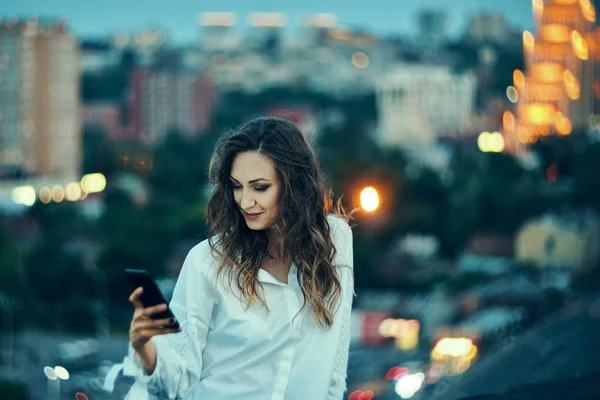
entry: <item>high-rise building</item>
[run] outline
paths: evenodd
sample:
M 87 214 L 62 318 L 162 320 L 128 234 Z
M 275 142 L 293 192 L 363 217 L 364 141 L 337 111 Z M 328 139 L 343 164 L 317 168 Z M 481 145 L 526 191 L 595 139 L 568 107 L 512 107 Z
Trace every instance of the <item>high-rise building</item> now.
M 138 70 L 132 74 L 130 105 L 130 129 L 134 137 L 139 138 L 151 143 L 161 139 L 171 128 L 191 134 L 196 134 L 208 129 L 213 108 L 215 91 L 214 86 L 208 79 L 195 73 L 154 71 L 148 70 Z
M 121 116 L 118 104 L 110 102 L 94 102 L 92 103 L 86 103 L 82 108 L 82 124 L 88 128 L 104 130 L 110 138 L 116 139 L 120 137 L 122 132 L 121 127 Z
M 79 177 L 81 165 L 81 137 L 79 85 L 80 75 L 79 45 L 75 37 L 67 30 L 65 21 L 46 22 L 35 19 L 0 21 L 0 169 L 12 169 L 27 175 L 54 175 L 68 177 Z
M 590 118 L 594 111 L 594 77 L 598 55 L 594 53 L 597 46 L 596 30 L 594 24 L 596 20 L 595 10 L 590 0 L 532 0 L 536 29 L 536 34 L 526 31 L 522 34 L 526 69 L 525 74 L 517 69 L 514 74 L 514 86 L 518 95 L 516 126 L 504 130 L 517 151 L 523 144 L 535 142 L 538 137 L 554 134 L 567 135 L 576 129 L 588 127 Z
M 241 36 L 236 32 L 235 27 L 237 23 L 237 18 L 236 14 L 229 12 L 203 12 L 197 16 L 197 21 L 202 27 L 201 47 L 204 51 L 211 52 L 217 52 L 228 51 L 236 48 L 241 44 Z

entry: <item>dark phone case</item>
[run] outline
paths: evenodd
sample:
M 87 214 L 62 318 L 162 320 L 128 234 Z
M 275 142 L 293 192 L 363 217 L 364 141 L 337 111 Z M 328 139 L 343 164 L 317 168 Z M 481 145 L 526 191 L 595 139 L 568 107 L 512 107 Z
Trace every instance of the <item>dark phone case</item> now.
M 139 287 L 143 287 L 143 292 L 140 297 L 140 300 L 145 308 L 167 303 L 163 295 L 151 275 L 146 270 L 130 269 L 126 269 L 125 274 L 133 290 L 137 289 Z M 157 319 L 176 318 L 169 307 L 167 310 L 150 316 L 151 319 Z M 179 322 L 176 319 L 176 322 L 168 327 L 180 328 Z

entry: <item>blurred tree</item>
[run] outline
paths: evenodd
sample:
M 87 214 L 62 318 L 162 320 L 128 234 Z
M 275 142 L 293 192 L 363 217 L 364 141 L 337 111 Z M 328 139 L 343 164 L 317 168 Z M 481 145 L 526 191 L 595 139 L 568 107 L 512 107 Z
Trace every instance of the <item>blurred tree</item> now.
M 83 131 L 82 137 L 83 157 L 83 163 L 82 174 L 100 172 L 109 178 L 113 176 L 120 166 L 120 160 L 116 148 L 116 143 L 110 139 L 105 131 L 101 128 L 86 126 Z
M 461 72 L 475 68 L 479 61 L 479 47 L 475 44 L 460 39 L 459 41 L 449 42 L 444 46 L 444 50 L 454 58 L 454 67 L 457 72 Z
M 547 176 L 547 172 L 550 167 L 556 168 L 556 179 L 573 178 L 573 169 L 581 156 L 585 154 L 588 149 L 590 142 L 583 130 L 580 129 L 567 136 L 556 136 L 554 135 L 540 138 L 531 148 L 539 157 L 541 161 L 541 173 L 545 179 Z
M 157 53 L 154 62 L 153 69 L 168 72 L 175 72 L 180 71 L 183 65 L 182 56 L 181 52 L 179 50 L 165 47 L 162 47 Z
M 573 178 L 573 187 L 576 198 L 574 199 L 576 204 L 583 207 L 590 207 L 600 214 L 600 179 L 597 172 L 600 167 L 600 142 L 594 142 L 585 146 L 573 160 L 572 172 Z
M 119 66 L 110 68 L 105 71 L 92 73 L 85 73 L 82 75 L 81 88 L 81 95 L 84 103 L 99 101 L 120 101 L 125 94 L 128 87 L 129 72 Z
M 137 67 L 138 61 L 135 52 L 131 49 L 127 49 L 123 51 L 119 64 L 99 72 L 89 73 L 82 74 L 81 89 L 81 95 L 84 103 L 96 101 L 121 101 L 124 97 L 129 87 L 129 81 L 131 72 Z
M 4 399 L 17 400 L 30 400 L 31 398 L 26 386 L 23 382 L 12 381 L 10 380 L 2 379 L 0 382 L 0 398 Z
M 136 52 L 131 48 L 126 48 L 121 55 L 120 63 L 120 67 L 128 74 L 135 69 L 138 65 L 138 58 Z
M 0 291 L 12 295 L 19 295 L 21 288 L 19 277 L 20 255 L 16 245 L 14 244 L 5 228 L 0 217 Z
M 493 94 L 500 95 L 505 95 L 507 87 L 513 85 L 513 74 L 515 69 L 524 70 L 525 66 L 523 52 L 522 41 L 519 41 L 519 45 L 515 47 L 494 46 L 493 49 L 496 55 L 493 70 L 490 76 L 489 89 Z
M 548 200 L 543 189 L 544 183 L 537 174 L 526 171 L 515 158 L 508 155 L 491 153 L 482 153 L 475 149 L 456 149 L 452 159 L 449 172 L 453 179 L 448 188 L 448 207 L 445 219 L 441 222 L 440 237 L 442 254 L 449 257 L 454 257 L 460 253 L 467 239 L 471 234 L 482 231 L 509 234 L 513 234 L 526 220 L 543 212 L 548 206 Z

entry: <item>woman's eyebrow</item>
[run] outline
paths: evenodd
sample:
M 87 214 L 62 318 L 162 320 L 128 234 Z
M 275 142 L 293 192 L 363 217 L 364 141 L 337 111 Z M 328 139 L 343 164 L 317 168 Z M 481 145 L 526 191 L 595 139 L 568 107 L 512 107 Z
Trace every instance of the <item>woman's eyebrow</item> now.
M 258 179 L 254 179 L 247 182 L 250 184 L 255 183 L 259 181 L 270 181 L 269 179 L 265 178 L 256 178 Z M 239 183 L 239 181 L 234 178 L 231 176 L 230 175 L 230 179 L 234 181 Z

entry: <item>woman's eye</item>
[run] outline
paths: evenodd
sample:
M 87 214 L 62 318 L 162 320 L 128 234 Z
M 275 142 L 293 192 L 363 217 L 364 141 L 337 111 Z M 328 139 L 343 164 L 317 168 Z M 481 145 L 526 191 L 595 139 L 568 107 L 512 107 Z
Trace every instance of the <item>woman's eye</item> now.
M 265 187 L 261 186 L 257 186 L 256 185 L 255 190 L 259 192 L 263 192 L 267 190 L 268 188 L 268 186 L 263 186 Z
M 242 188 L 243 187 L 236 185 L 231 186 L 233 187 L 233 190 L 238 190 Z

